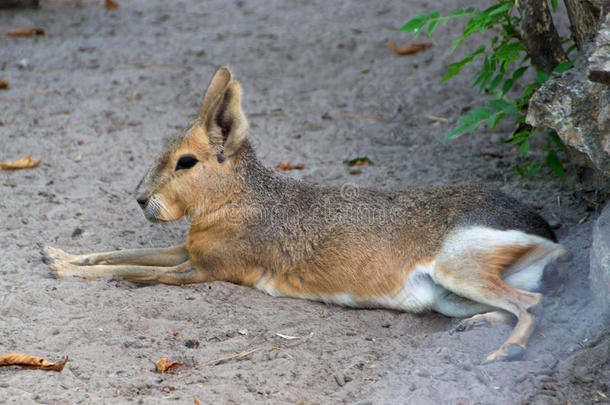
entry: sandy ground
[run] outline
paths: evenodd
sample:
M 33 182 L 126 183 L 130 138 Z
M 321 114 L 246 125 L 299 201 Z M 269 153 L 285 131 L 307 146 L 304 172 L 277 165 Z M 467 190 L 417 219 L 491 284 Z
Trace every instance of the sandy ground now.
M 0 161 L 31 155 L 44 161 L 34 170 L 0 173 L 0 352 L 24 352 L 57 361 L 68 355 L 70 360 L 62 373 L 0 368 L 0 403 L 158 403 L 169 399 L 191 404 L 194 396 L 202 403 L 334 403 L 488 404 L 492 403 L 581 404 L 605 400 L 610 379 L 608 326 L 601 324 L 587 281 L 591 227 L 598 210 L 596 191 L 578 179 L 576 168 L 569 166 L 566 182 L 545 171 L 532 180 L 523 180 L 509 168 L 519 160 L 501 144 L 511 129 L 507 124 L 491 135 L 487 129 L 451 142 L 437 144 L 465 109 L 483 104 L 467 77 L 439 84 L 445 65 L 467 50 L 451 55 L 447 48 L 460 25 L 441 26 L 430 50 L 410 56 L 399 56 L 388 50 L 388 39 L 402 44 L 411 38 L 395 31 L 409 16 L 435 8 L 421 1 L 296 1 L 212 0 L 152 1 L 120 1 L 119 9 L 104 9 L 100 1 L 46 2 L 40 10 L 0 11 L 0 76 L 9 79 L 10 89 L 0 91 Z M 229 63 L 244 87 L 244 106 L 260 158 L 270 167 L 282 162 L 304 163 L 305 169 L 285 174 L 324 184 L 394 188 L 416 185 L 478 182 L 493 185 L 533 205 L 556 226 L 559 239 L 574 255 L 553 272 L 544 301 L 545 313 L 521 362 L 481 365 L 482 360 L 508 337 L 510 326 L 447 334 L 456 321 L 437 314 L 415 315 L 382 310 L 354 310 L 301 300 L 274 298 L 249 288 L 223 283 L 177 287 L 159 285 L 141 286 L 118 280 L 53 280 L 38 256 L 37 241 L 75 252 L 172 245 L 182 242 L 189 223 L 162 225 L 147 223 L 133 197 L 133 190 L 167 137 L 180 131 L 196 116 L 202 94 L 216 66 Z M 342 161 L 366 155 L 378 164 L 354 175 Z M 4 32 L 29 26 L 44 28 L 46 37 L 10 38 Z M 156 374 L 153 365 L 162 356 L 185 364 L 170 374 Z M 253 350 L 251 354 L 216 364 L 209 361 Z M 443 1 L 445 12 L 459 5 L 457 1 Z

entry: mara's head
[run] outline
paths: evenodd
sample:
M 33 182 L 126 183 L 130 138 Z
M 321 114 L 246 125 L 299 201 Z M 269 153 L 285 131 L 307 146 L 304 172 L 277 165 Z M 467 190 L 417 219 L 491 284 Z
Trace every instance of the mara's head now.
M 198 117 L 184 133 L 171 139 L 166 145 L 137 187 L 136 197 L 147 218 L 152 221 L 173 221 L 185 216 L 193 216 L 212 211 L 226 202 L 237 185 L 237 179 L 234 171 L 236 155 L 244 143 L 248 129 L 247 121 L 240 104 L 241 88 L 238 82 L 232 80 L 232 75 L 228 67 L 220 67 L 214 75 L 206 92 Z

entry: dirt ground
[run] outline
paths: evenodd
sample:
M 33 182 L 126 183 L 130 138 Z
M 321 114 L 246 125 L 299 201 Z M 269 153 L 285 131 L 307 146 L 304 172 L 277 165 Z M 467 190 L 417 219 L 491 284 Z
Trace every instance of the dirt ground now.
M 62 373 L 0 368 L 0 404 L 45 403 L 193 403 L 194 396 L 202 403 L 581 404 L 608 401 L 610 378 L 608 325 L 602 324 L 587 282 L 591 228 L 600 208 L 599 197 L 570 164 L 566 182 L 547 172 L 525 181 L 510 169 L 519 159 L 502 145 L 511 128 L 506 124 L 493 134 L 486 128 L 451 142 L 437 143 L 466 109 L 484 104 L 466 76 L 439 85 L 445 66 L 469 49 L 448 52 L 449 43 L 459 29 L 458 22 L 439 28 L 428 51 L 399 57 L 386 46 L 389 39 L 401 44 L 412 39 L 396 30 L 413 14 L 440 8 L 446 13 L 462 2 L 374 1 L 185 0 L 175 1 L 119 0 L 119 8 L 105 9 L 102 1 L 48 1 L 38 10 L 0 10 L 0 76 L 9 79 L 9 89 L 0 91 L 0 162 L 30 155 L 43 161 L 37 169 L 0 173 L 0 353 L 23 352 L 59 362 L 66 354 L 70 359 Z M 73 253 L 177 244 L 184 240 L 188 222 L 165 225 L 147 223 L 132 192 L 167 137 L 180 131 L 195 117 L 212 72 L 220 64 L 229 64 L 244 87 L 243 105 L 251 124 L 250 135 L 264 164 L 303 163 L 305 169 L 285 174 L 322 184 L 400 188 L 417 185 L 477 182 L 494 185 L 536 207 L 557 229 L 558 238 L 574 255 L 551 274 L 542 317 L 522 361 L 483 365 L 482 360 L 508 337 L 510 326 L 448 334 L 456 321 L 437 314 L 414 315 L 383 310 L 355 310 L 301 300 L 271 297 L 252 289 L 225 283 L 176 287 L 160 285 L 145 286 L 114 280 L 51 279 L 35 245 L 40 241 Z M 22 27 L 43 27 L 46 36 L 19 38 L 5 35 L 9 30 Z M 377 165 L 352 172 L 342 161 L 366 155 Z M 185 364 L 164 375 L 154 372 L 154 363 L 162 357 Z M 221 362 L 212 360 L 253 351 Z

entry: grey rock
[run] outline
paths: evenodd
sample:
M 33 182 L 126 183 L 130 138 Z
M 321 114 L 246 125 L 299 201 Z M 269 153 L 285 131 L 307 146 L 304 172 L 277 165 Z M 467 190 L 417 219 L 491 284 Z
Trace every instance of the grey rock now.
M 606 320 L 606 324 L 610 323 L 610 203 L 607 203 L 598 219 L 594 225 L 592 246 L 590 254 L 590 270 L 589 277 L 593 294 L 601 306 L 603 311 L 603 315 Z
M 587 79 L 585 61 L 578 61 L 572 69 L 560 75 L 553 76 L 535 92 L 530 101 L 526 122 L 536 127 L 547 127 L 555 130 L 563 142 L 567 146 L 574 161 L 582 165 L 595 169 L 601 178 L 610 177 L 610 87 Z M 610 47 L 606 47 L 606 52 L 610 52 Z

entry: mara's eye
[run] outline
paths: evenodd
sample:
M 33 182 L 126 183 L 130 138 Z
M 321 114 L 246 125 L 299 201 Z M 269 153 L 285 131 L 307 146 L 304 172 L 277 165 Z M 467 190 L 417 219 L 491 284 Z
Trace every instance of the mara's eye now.
M 175 171 L 192 168 L 198 161 L 194 156 L 189 155 L 185 155 L 185 156 L 180 157 L 176 165 Z

